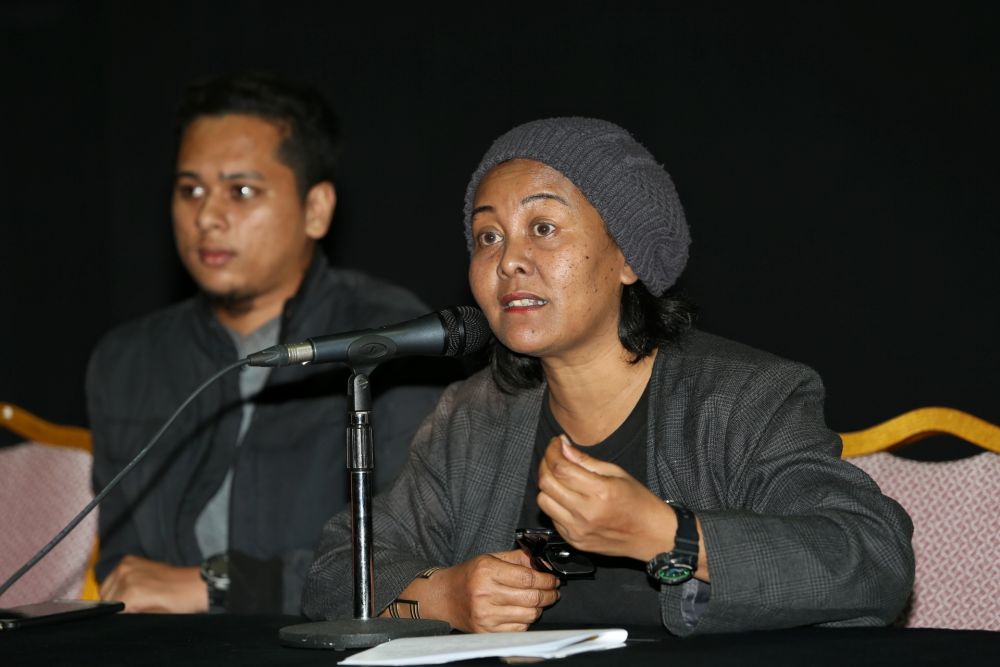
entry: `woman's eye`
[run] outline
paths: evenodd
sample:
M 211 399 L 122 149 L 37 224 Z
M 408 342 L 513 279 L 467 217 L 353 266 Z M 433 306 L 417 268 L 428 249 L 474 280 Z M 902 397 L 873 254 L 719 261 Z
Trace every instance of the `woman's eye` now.
M 556 226 L 549 222 L 539 222 L 534 224 L 533 229 L 536 235 L 541 236 L 548 236 L 552 234 L 556 231 Z
M 256 196 L 259 192 L 256 187 L 248 185 L 234 185 L 232 189 L 232 194 L 235 199 L 250 199 Z
M 480 246 L 489 246 L 498 243 L 502 238 L 500 234 L 494 231 L 486 231 L 478 234 L 478 241 Z

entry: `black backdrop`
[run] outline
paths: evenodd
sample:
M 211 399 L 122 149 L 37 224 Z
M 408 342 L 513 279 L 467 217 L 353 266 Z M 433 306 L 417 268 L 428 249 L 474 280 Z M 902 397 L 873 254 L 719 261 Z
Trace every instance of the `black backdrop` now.
M 56 421 L 84 424 L 83 377 L 88 351 L 107 328 L 192 293 L 172 247 L 167 206 L 173 155 L 172 107 L 189 79 L 244 68 L 266 68 L 317 84 L 329 94 L 342 118 L 346 136 L 338 209 L 327 247 L 334 260 L 410 286 L 433 308 L 468 301 L 460 210 L 466 179 L 492 138 L 519 122 L 549 115 L 594 115 L 625 125 L 667 165 L 685 204 L 695 244 L 682 287 L 701 308 L 701 327 L 816 366 L 827 382 L 827 419 L 836 430 L 858 429 L 919 405 L 950 405 L 1000 423 L 998 325 L 997 83 L 999 14 L 995 3 L 880 4 L 613 2 L 388 5 L 299 1 L 127 3 L 20 0 L 3 5 L 4 208 L 0 226 L 0 275 L 4 293 L 0 397 Z

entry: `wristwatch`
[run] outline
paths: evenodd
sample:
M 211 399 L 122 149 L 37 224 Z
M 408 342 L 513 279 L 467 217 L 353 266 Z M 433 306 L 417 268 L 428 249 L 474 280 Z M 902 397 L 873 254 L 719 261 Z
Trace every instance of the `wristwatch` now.
M 210 611 L 219 611 L 225 608 L 230 582 L 228 567 L 229 561 L 227 553 L 220 553 L 208 557 L 201 563 L 200 574 L 207 587 Z
M 649 576 L 664 584 L 673 585 L 679 584 L 690 580 L 697 565 L 699 550 L 698 532 L 694 514 L 690 510 L 668 501 L 668 505 L 673 509 L 677 517 L 677 528 L 675 536 L 674 547 L 672 551 L 658 554 L 648 561 L 646 569 Z

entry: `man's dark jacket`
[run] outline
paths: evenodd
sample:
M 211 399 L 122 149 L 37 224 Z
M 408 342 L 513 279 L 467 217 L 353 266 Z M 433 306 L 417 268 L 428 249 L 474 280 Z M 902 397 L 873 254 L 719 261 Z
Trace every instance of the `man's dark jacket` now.
M 337 364 L 274 368 L 262 392 L 256 396 L 252 422 L 240 446 L 236 446 L 242 411 L 237 370 L 208 387 L 179 417 L 160 442 L 102 503 L 99 518 L 101 549 L 97 578 L 104 579 L 124 555 L 132 554 L 176 565 L 197 565 L 204 559 L 195 536 L 196 519 L 234 465 L 229 526 L 229 546 L 232 586 L 226 608 L 235 612 L 280 611 L 298 613 L 302 583 L 325 520 L 349 504 L 345 451 L 348 369 Z M 88 406 L 94 442 L 94 484 L 99 490 L 138 452 L 193 389 L 237 357 L 236 347 L 202 295 L 116 328 L 101 340 L 90 361 L 87 382 Z M 290 342 L 329 333 L 382 326 L 425 314 L 426 307 L 408 291 L 356 272 L 331 268 L 318 251 L 296 296 L 284 305 L 279 341 Z M 371 375 L 377 485 L 393 477 L 406 457 L 411 437 L 441 392 L 426 372 L 430 365 L 398 361 L 386 363 Z

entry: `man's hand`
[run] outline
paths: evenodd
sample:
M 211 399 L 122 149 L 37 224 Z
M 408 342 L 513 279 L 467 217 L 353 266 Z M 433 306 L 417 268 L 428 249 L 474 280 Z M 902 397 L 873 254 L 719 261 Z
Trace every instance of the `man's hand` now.
M 568 542 L 581 550 L 612 556 L 625 556 L 645 561 L 662 552 L 671 550 L 676 529 L 676 515 L 664 502 L 619 466 L 593 458 L 571 445 L 564 435 L 551 440 L 539 468 L 539 508 L 551 518 L 558 533 Z
M 420 617 L 445 620 L 455 628 L 467 632 L 523 631 L 538 619 L 544 609 L 559 600 L 559 580 L 556 576 L 532 569 L 527 555 L 519 550 L 480 555 L 454 566 L 437 571 L 430 579 L 416 578 L 399 597 L 419 600 Z
M 165 613 L 195 613 L 208 611 L 208 599 L 207 586 L 201 577 L 199 566 L 179 567 L 127 554 L 100 586 L 100 595 L 102 600 L 119 600 L 126 604 L 125 612 Z

